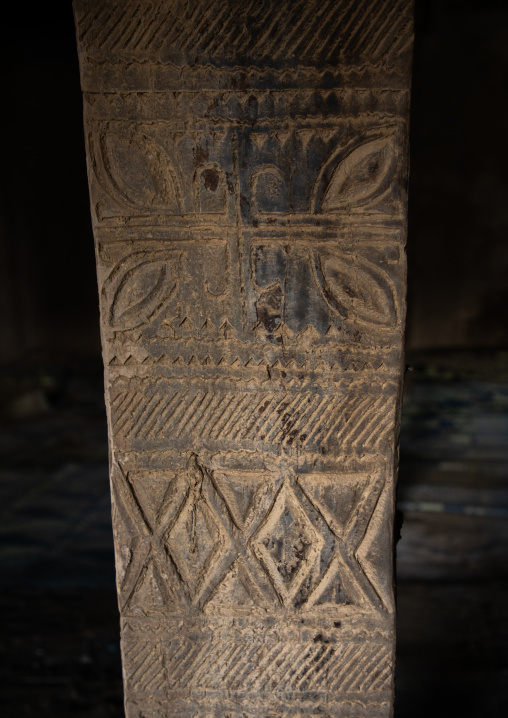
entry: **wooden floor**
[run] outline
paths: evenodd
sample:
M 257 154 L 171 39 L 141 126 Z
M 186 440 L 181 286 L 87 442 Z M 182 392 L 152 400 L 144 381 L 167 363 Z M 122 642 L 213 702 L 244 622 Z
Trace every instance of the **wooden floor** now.
M 398 550 L 398 634 L 396 718 L 500 718 L 508 713 L 508 354 L 441 353 L 409 357 L 414 370 L 408 373 L 402 431 L 398 505 L 403 519 Z M 0 603 L 4 624 L 0 649 L 2 718 L 122 717 L 122 696 L 107 467 L 106 427 L 102 401 L 101 366 L 67 366 L 17 367 L 0 379 L 0 393 L 4 397 L 0 452 Z

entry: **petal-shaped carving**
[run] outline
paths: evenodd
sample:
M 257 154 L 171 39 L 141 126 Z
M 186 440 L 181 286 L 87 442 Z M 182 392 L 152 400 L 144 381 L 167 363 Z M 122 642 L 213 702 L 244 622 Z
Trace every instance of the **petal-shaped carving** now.
M 166 154 L 160 146 L 148 137 L 139 133 L 131 137 L 114 131 L 109 131 L 101 139 L 102 156 L 105 170 L 111 184 L 124 201 L 141 209 L 157 209 L 172 213 L 180 212 L 179 191 L 176 177 Z
M 258 169 L 253 174 L 251 181 L 251 188 L 255 209 L 260 212 L 286 212 L 288 209 L 288 197 L 286 184 L 280 170 L 274 166 L 268 165 Z
M 148 322 L 169 300 L 176 288 L 178 267 L 174 257 L 169 257 L 164 253 L 158 252 L 153 254 L 139 253 L 134 254 L 115 268 L 104 284 L 103 291 L 106 303 L 109 303 L 109 322 L 111 327 L 118 330 L 132 329 Z
M 343 318 L 381 328 L 394 328 L 398 321 L 398 312 L 395 288 L 388 274 L 361 256 L 354 254 L 330 254 L 314 253 L 314 264 L 316 281 L 323 297 L 329 307 Z
M 393 135 L 390 135 L 371 140 L 354 149 L 338 164 L 333 173 L 323 198 L 322 210 L 329 212 L 340 210 L 347 206 L 361 205 L 369 201 L 386 189 L 392 178 L 395 167 L 395 154 L 391 140 Z

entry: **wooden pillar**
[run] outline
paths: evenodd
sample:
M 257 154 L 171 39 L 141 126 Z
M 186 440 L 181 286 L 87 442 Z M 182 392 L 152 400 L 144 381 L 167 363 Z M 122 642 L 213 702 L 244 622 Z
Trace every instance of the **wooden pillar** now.
M 83 93 L 91 205 L 96 246 L 110 446 L 113 511 L 127 717 L 132 718 L 257 718 L 310 715 L 381 718 L 393 714 L 394 620 L 392 542 L 404 327 L 407 148 L 412 16 L 411 0 L 170 0 L 138 1 L 74 0 Z

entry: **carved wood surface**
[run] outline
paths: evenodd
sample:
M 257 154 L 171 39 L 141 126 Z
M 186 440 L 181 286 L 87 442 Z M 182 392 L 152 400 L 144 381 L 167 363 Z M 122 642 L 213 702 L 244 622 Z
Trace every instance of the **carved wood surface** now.
M 394 621 L 392 534 L 405 301 L 406 178 L 412 3 L 407 0 L 161 0 L 153 2 L 74 0 L 83 94 L 91 205 L 96 247 L 109 430 L 118 596 L 122 618 L 122 647 L 128 718 L 304 716 L 313 713 L 346 718 L 391 716 L 393 699 Z

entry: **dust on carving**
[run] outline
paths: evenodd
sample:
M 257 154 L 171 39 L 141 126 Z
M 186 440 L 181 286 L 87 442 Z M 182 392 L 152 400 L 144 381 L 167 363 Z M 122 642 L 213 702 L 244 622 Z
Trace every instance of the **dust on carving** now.
M 89 99 L 85 115 L 99 275 L 111 451 L 119 467 L 112 475 L 127 718 L 210 715 L 234 718 L 316 714 L 389 718 L 392 698 L 394 617 L 391 536 L 394 483 L 394 438 L 399 400 L 405 272 L 404 178 L 412 21 L 410 0 L 213 2 L 207 0 L 107 3 L 96 0 L 74 0 L 81 68 Z

